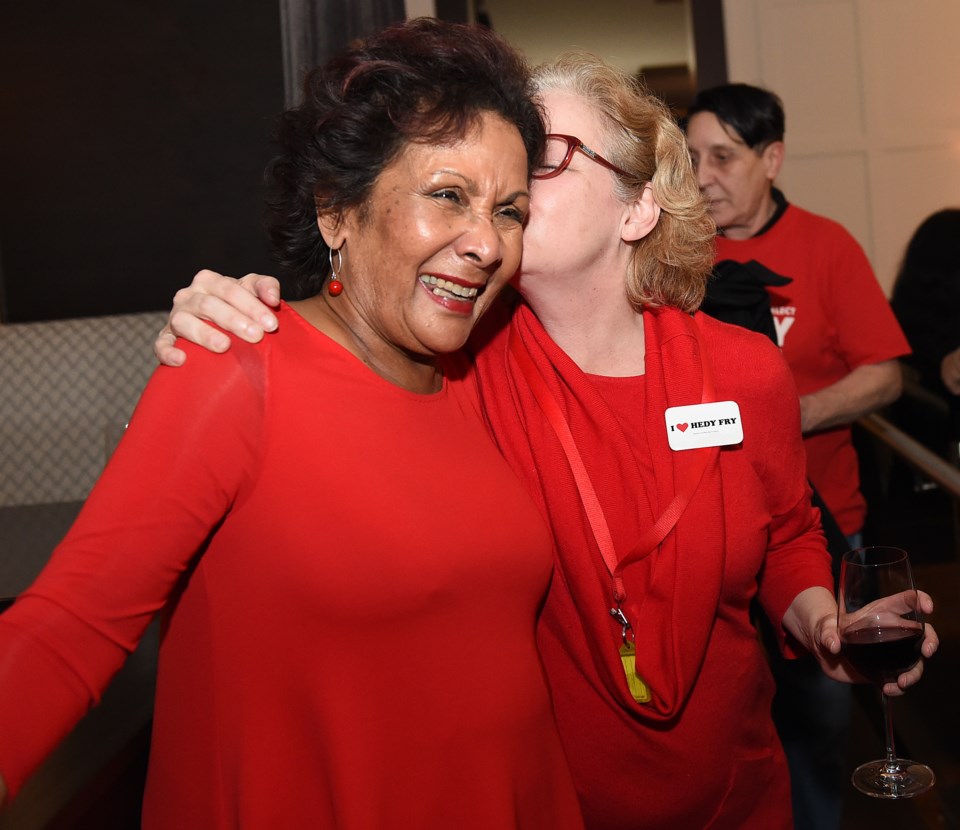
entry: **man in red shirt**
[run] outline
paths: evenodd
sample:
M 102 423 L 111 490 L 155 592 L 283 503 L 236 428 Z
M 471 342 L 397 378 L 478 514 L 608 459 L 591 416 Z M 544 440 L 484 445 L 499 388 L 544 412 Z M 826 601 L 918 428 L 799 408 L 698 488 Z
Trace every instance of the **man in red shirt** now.
M 790 204 L 774 184 L 784 158 L 784 112 L 779 98 L 770 91 L 743 84 L 731 84 L 699 92 L 689 111 L 687 138 L 701 187 L 719 229 L 716 259 L 718 276 L 749 265 L 737 276 L 748 281 L 756 272 L 768 293 L 776 338 L 793 373 L 800 396 L 802 426 L 808 459 L 808 476 L 852 548 L 861 545 L 866 504 L 859 488 L 858 462 L 849 424 L 896 399 L 902 390 L 898 359 L 910 350 L 861 247 L 840 224 Z M 815 722 L 799 724 L 804 713 L 791 706 L 790 723 L 777 723 L 791 763 L 796 827 L 823 830 L 839 826 L 849 692 L 828 680 L 825 690 L 805 689 L 799 699 L 821 698 L 805 707 Z M 810 739 L 833 744 L 836 772 L 823 779 L 823 746 L 810 746 Z M 778 675 L 778 691 L 791 682 Z M 805 748 L 793 747 L 793 734 Z

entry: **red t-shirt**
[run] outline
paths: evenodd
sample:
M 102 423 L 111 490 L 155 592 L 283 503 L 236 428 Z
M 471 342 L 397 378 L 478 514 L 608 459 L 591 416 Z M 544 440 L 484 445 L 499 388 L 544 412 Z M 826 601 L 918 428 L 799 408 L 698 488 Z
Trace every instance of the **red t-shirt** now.
M 907 354 L 911 351 L 861 247 L 840 224 L 789 204 L 782 216 L 766 231 L 746 241 L 718 237 L 716 260 L 756 261 L 792 281 L 788 286 L 768 288 L 779 342 L 801 395 L 810 394 L 837 382 L 859 366 L 878 363 Z M 809 476 L 845 534 L 857 533 L 862 527 L 867 506 L 859 490 L 858 463 L 848 424 L 805 435 Z

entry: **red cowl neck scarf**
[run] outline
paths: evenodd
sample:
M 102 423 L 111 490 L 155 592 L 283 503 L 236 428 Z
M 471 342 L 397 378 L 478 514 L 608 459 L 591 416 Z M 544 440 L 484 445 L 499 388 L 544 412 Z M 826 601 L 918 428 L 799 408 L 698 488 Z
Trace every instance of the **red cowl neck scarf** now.
M 552 529 L 557 547 L 557 572 L 541 620 L 575 659 L 593 661 L 609 694 L 636 717 L 666 722 L 679 714 L 700 670 L 718 606 L 725 559 L 721 480 L 717 448 L 673 451 L 668 445 L 664 414 L 667 407 L 702 403 L 705 399 L 704 371 L 695 318 L 671 308 L 648 309 L 643 314 L 646 349 L 645 399 L 636 416 L 644 420 L 644 446 L 631 445 L 600 393 L 570 358 L 551 340 L 530 309 L 521 304 L 510 321 L 477 353 L 478 382 L 486 416 L 499 446 L 541 507 Z M 619 654 L 621 627 L 609 614 L 615 602 L 615 583 L 606 564 L 583 498 L 563 445 L 523 374 L 534 366 L 568 429 L 604 517 L 616 559 L 630 562 L 622 570 L 623 610 L 633 627 L 637 672 L 650 687 L 652 699 L 638 704 L 629 693 Z M 658 518 L 683 510 L 660 544 L 644 544 Z M 678 495 L 691 497 L 685 507 L 676 503 Z M 520 361 L 513 347 L 530 357 Z

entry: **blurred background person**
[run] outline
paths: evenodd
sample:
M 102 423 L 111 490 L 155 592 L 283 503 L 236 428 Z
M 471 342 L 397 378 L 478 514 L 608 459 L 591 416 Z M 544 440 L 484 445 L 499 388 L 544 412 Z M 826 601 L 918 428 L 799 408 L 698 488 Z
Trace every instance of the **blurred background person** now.
M 941 378 L 944 384 L 953 395 L 960 395 L 960 347 L 944 356 L 941 362 Z
M 700 91 L 691 105 L 685 130 L 699 183 L 718 228 L 715 257 L 718 268 L 732 264 L 759 266 L 774 278 L 760 284 L 768 294 L 776 336 L 799 390 L 808 477 L 844 536 L 839 546 L 859 547 L 867 506 L 859 488 L 858 460 L 849 426 L 862 416 L 894 401 L 901 392 L 901 372 L 898 360 L 910 350 L 861 247 L 841 225 L 789 203 L 774 183 L 784 161 L 785 114 L 780 99 L 771 91 L 744 84 L 731 84 Z M 829 830 L 839 826 L 846 775 L 844 768 L 850 705 L 850 688 L 827 679 L 812 663 L 780 661 L 773 659 L 778 688 L 775 715 L 790 763 L 797 830 Z M 834 558 L 844 552 L 833 547 Z
M 891 305 L 911 345 L 912 354 L 905 359 L 912 384 L 896 409 L 903 429 L 941 456 L 960 441 L 960 348 L 960 209 L 948 208 L 930 215 L 917 228 L 908 244 L 893 289 Z M 958 461 L 954 448 L 951 460 Z
M 943 360 L 940 361 L 940 378 L 943 382 L 943 384 L 952 395 L 960 395 L 960 348 L 957 348 L 943 356 Z

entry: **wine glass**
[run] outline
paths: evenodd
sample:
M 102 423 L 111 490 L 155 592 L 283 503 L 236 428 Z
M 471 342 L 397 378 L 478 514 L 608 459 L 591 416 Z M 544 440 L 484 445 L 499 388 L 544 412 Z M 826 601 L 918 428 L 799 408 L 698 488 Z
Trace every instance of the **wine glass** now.
M 893 682 L 920 659 L 924 632 L 923 618 L 907 552 L 895 547 L 873 546 L 848 551 L 842 559 L 838 596 L 838 627 L 844 656 L 862 675 L 880 687 L 884 714 L 886 757 L 860 765 L 852 774 L 852 783 L 860 791 L 872 797 L 894 799 L 913 797 L 930 789 L 935 783 L 934 773 L 928 766 L 909 760 L 898 758 L 895 753 L 891 704 L 882 689 L 884 683 Z

